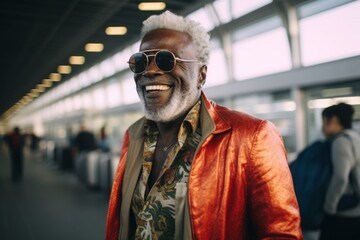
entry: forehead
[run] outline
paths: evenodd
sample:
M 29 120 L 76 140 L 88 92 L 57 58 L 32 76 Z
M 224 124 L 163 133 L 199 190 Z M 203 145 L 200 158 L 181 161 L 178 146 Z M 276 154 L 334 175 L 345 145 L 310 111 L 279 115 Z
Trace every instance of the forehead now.
M 158 29 L 151 31 L 143 37 L 140 47 L 140 51 L 145 51 L 151 49 L 164 49 L 169 50 L 180 55 L 186 52 L 194 52 L 195 48 L 192 42 L 191 36 L 183 32 L 167 29 Z

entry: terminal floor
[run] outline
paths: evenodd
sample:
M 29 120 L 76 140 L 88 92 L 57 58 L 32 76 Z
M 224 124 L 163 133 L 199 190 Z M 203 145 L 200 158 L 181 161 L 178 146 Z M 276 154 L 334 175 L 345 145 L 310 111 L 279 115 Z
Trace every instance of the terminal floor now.
M 57 167 L 50 163 L 40 159 L 39 155 L 27 154 L 24 163 L 24 176 L 22 181 L 18 183 L 12 183 L 10 175 L 10 162 L 5 150 L 0 145 L 0 239 L 3 240 L 71 240 L 95 240 L 104 239 L 106 218 L 108 203 L 108 194 L 98 191 L 90 190 L 80 183 L 73 172 L 60 171 Z

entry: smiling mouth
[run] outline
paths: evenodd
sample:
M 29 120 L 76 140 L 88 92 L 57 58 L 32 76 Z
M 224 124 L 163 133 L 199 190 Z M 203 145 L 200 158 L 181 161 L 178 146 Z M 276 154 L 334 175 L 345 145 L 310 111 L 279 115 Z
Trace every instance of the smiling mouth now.
M 170 88 L 170 86 L 166 85 L 148 85 L 150 86 L 145 86 L 145 91 L 148 93 L 163 91 L 169 90 Z

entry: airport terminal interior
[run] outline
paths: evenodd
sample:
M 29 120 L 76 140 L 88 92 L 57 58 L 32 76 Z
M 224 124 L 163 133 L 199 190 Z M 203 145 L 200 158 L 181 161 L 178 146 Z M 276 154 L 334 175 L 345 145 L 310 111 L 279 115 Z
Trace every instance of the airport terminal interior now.
M 141 1 L 125 1 L 109 16 L 124 32 L 121 37 L 115 36 L 117 43 L 106 44 L 106 37 L 101 43 L 106 53 L 91 52 L 87 63 L 88 52 L 83 48 L 87 41 L 99 41 L 100 37 L 96 38 L 94 28 L 88 39 L 82 39 L 80 46 L 65 48 L 66 60 L 73 56 L 83 56 L 83 64 L 67 62 L 58 58 L 41 60 L 52 64 L 30 84 L 28 90 L 17 92 L 18 98 L 0 112 L 0 138 L 12 131 L 14 127 L 18 127 L 25 137 L 23 180 L 14 184 L 11 180 L 9 152 L 4 141 L 0 143 L 0 238 L 4 240 L 51 239 L 103 239 L 110 190 L 119 158 L 123 135 L 128 127 L 143 115 L 133 76 L 127 64 L 130 55 L 139 50 L 141 22 L 151 15 L 170 10 L 199 22 L 204 26 L 211 36 L 211 49 L 206 82 L 203 90 L 207 96 L 218 104 L 268 120 L 275 124 L 283 138 L 289 164 L 304 147 L 316 140 L 323 138 L 321 113 L 324 108 L 342 101 L 353 106 L 355 110 L 353 129 L 360 131 L 360 0 L 217 0 L 189 1 L 162 1 L 159 9 L 141 10 Z M 52 38 L 61 37 L 60 29 L 65 29 L 67 18 L 74 14 L 86 14 L 87 11 L 77 12 L 81 5 L 88 5 L 92 12 L 100 0 L 68 1 L 67 16 L 57 19 L 57 28 L 52 32 Z M 81 129 L 91 132 L 98 147 L 93 150 L 81 152 L 72 148 L 73 141 Z M 24 15 L 29 8 L 25 1 L 15 0 L 13 6 L 10 0 L 3 4 L 8 11 L 0 10 L 0 14 L 7 17 Z M 46 4 L 52 3 L 53 9 L 60 0 L 43 1 L 37 0 L 36 4 L 42 2 L 42 11 L 47 11 Z M 103 33 L 109 26 L 103 21 L 96 30 Z M 136 19 L 139 24 L 132 30 L 130 23 Z M 101 149 L 101 141 L 106 138 L 106 149 Z M 22 72 L 22 67 L 18 65 L 16 71 Z M 53 46 L 60 51 L 62 46 Z M 96 23 L 98 16 L 90 22 Z M 68 35 L 67 41 L 73 41 Z M 16 92 L 17 85 L 11 91 Z

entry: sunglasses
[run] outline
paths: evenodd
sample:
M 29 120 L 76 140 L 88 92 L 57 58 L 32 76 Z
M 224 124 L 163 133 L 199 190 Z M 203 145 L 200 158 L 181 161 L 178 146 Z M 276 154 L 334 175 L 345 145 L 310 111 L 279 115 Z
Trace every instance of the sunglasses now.
M 183 59 L 176 57 L 175 56 L 173 52 L 166 50 L 155 49 L 151 50 L 147 50 L 142 52 L 139 52 L 134 54 L 130 57 L 128 62 L 130 70 L 136 74 L 139 74 L 144 72 L 148 66 L 149 64 L 149 57 L 154 57 L 154 62 L 156 67 L 160 70 L 164 72 L 170 72 L 175 68 L 176 64 L 177 61 L 182 62 L 188 62 L 201 63 L 200 61 L 196 60 L 189 60 Z M 155 52 L 153 51 L 158 51 L 154 54 L 146 54 L 146 52 Z

